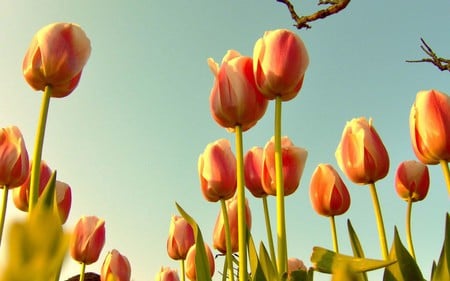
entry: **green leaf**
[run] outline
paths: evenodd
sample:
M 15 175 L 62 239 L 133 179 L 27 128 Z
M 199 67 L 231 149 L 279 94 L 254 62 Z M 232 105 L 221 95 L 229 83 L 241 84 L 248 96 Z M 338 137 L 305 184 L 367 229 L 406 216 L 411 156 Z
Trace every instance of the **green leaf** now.
M 433 263 L 433 268 L 431 278 L 432 281 L 437 281 L 444 280 L 450 276 L 450 237 L 450 216 L 447 212 L 446 216 L 445 237 L 442 248 L 439 260 L 437 264 Z
M 56 170 L 52 172 L 50 179 L 49 179 L 45 188 L 42 194 L 38 200 L 42 204 L 49 209 L 52 208 L 57 208 L 56 203 L 55 196 L 56 176 Z
M 296 271 L 292 271 L 288 279 L 288 281 L 308 281 L 308 272 L 305 270 L 298 270 Z
M 341 264 L 333 266 L 333 275 L 331 280 L 334 281 L 358 281 L 360 278 L 360 273 L 355 272 L 352 268 L 349 262 L 342 262 Z
M 247 245 L 248 249 L 248 255 L 250 263 L 251 276 L 253 281 L 263 281 L 267 280 L 262 269 L 253 239 L 250 233 L 251 232 L 247 232 L 247 237 L 248 241 Z
M 347 220 L 347 224 L 349 236 L 354 257 L 364 258 L 365 256 L 359 239 L 350 221 L 351 220 Z M 358 274 L 358 278 L 355 280 L 362 281 L 368 281 L 368 278 L 366 272 L 365 272 Z
M 212 280 L 211 277 L 209 263 L 206 253 L 205 246 L 202 235 L 197 223 L 195 221 L 190 215 L 186 213 L 182 207 L 176 203 L 176 206 L 181 215 L 183 216 L 193 229 L 194 234 L 196 243 L 196 253 L 195 260 L 196 272 L 197 280 Z
M 416 281 L 424 280 L 421 272 L 416 262 L 407 249 L 402 244 L 398 234 L 397 228 L 395 228 L 394 233 L 394 239 L 389 256 L 393 260 L 397 260 L 397 262 L 387 267 L 384 272 L 383 281 L 403 281 L 418 280 Z
M 260 249 L 259 258 L 262 270 L 264 273 L 265 277 L 267 281 L 278 280 L 277 269 L 275 268 L 274 267 L 269 255 L 263 243 L 260 243 Z
M 389 261 L 354 257 L 337 253 L 333 251 L 324 248 L 318 247 L 314 247 L 313 252 L 311 257 L 311 261 L 315 270 L 324 273 L 332 273 L 333 266 L 339 266 L 345 263 L 349 265 L 353 271 L 358 272 L 364 272 L 373 270 L 385 267 L 394 263 L 396 261 L 388 260 Z

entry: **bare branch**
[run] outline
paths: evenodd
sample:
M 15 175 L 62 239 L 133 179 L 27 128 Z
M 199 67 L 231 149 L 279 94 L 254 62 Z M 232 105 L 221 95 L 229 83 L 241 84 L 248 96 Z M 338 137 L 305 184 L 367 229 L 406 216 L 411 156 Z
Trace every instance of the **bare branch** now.
M 423 38 L 421 38 L 421 42 L 422 42 L 421 48 L 429 57 L 430 58 L 425 58 L 418 60 L 407 60 L 406 62 L 412 63 L 423 62 L 428 62 L 434 64 L 439 70 L 444 71 L 450 71 L 450 59 L 446 59 L 444 58 L 438 57 L 428 44 L 425 42 Z
M 326 8 L 318 11 L 310 15 L 304 16 L 299 16 L 290 0 L 275 0 L 278 2 L 284 3 L 287 7 L 290 13 L 292 18 L 295 22 L 294 26 L 298 29 L 306 28 L 307 29 L 312 28 L 308 23 L 316 20 L 324 18 L 337 13 L 345 8 L 351 0 L 319 0 L 318 5 L 331 5 Z

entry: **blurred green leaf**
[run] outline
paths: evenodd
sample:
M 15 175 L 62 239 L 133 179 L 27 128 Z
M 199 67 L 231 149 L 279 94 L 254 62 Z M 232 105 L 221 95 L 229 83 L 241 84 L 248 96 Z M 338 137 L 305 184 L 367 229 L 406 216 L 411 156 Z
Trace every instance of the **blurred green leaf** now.
M 445 237 L 442 248 L 439 260 L 437 264 L 434 261 L 432 270 L 431 279 L 433 281 L 439 281 L 449 279 L 450 273 L 450 220 L 450 216 L 447 212 L 446 216 L 445 233 Z
M 288 281 L 308 281 L 308 272 L 305 270 L 298 270 L 296 271 L 292 271 L 288 279 Z
M 402 244 L 398 234 L 397 228 L 395 228 L 394 233 L 394 239 L 389 256 L 393 260 L 397 260 L 397 262 L 387 267 L 384 272 L 383 281 L 409 281 L 414 280 L 418 281 L 423 280 L 423 276 L 416 262 L 407 249 Z
M 361 243 L 350 221 L 351 220 L 347 220 L 347 224 L 349 236 L 353 253 L 354 256 L 357 257 L 361 258 L 365 258 Z M 356 280 L 361 281 L 368 281 L 367 274 L 368 273 L 364 272 L 356 275 L 358 276 Z

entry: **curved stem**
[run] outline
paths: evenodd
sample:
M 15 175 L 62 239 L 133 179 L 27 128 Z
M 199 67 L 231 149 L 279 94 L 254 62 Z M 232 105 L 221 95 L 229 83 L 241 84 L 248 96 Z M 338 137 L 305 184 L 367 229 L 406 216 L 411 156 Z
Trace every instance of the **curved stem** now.
M 85 269 L 86 265 L 83 261 L 83 263 L 81 263 L 81 270 L 80 274 L 79 281 L 84 281 L 85 277 Z
M 3 231 L 5 222 L 6 211 L 7 207 L 7 203 L 9 188 L 8 190 L 7 186 L 3 186 L 3 193 L 1 201 L 2 206 L 1 204 L 0 222 L 0 243 L 1 245 Z
M 416 259 L 413 245 L 411 231 L 411 220 L 412 204 L 412 202 L 413 204 L 411 196 L 410 198 L 409 196 L 407 204 L 406 221 L 406 232 L 407 240 L 409 251 L 411 255 L 414 259 Z
M 286 232 L 285 217 L 284 194 L 284 184 L 282 156 L 281 141 L 281 120 L 282 104 L 281 97 L 277 96 L 275 102 L 275 130 L 274 134 L 275 148 L 275 163 L 276 185 L 276 198 L 277 220 L 278 251 L 278 271 L 280 275 L 287 271 L 287 245 Z
M 274 247 L 272 232 L 270 219 L 267 201 L 267 196 L 263 196 L 262 199 L 263 204 L 265 221 L 267 234 L 269 246 L 270 253 L 272 261 L 272 262 L 276 268 L 276 257 Z
M 51 94 L 51 86 L 46 86 L 43 94 L 40 113 L 37 128 L 35 139 L 33 155 L 31 171 L 30 182 L 29 205 L 29 213 L 31 213 L 38 200 L 39 185 L 40 173 L 40 167 L 45 131 L 46 124 Z
M 183 258 L 181 261 L 181 281 L 185 281 L 185 261 Z
M 238 210 L 238 221 L 239 263 L 239 280 L 247 281 L 247 254 L 246 250 L 247 240 L 246 236 L 247 230 L 245 208 L 245 200 L 244 177 L 243 150 L 243 146 L 242 127 L 239 125 L 237 125 L 235 130 L 236 142 L 236 147 L 237 181 L 237 188 Z
M 334 216 L 330 216 L 331 231 L 332 233 L 333 248 L 336 253 L 339 253 L 338 243 L 336 227 L 335 222 L 335 218 Z
M 229 221 L 227 208 L 226 203 L 224 199 L 220 199 L 221 205 L 221 209 L 223 220 L 223 222 L 225 227 L 226 247 L 226 259 L 228 267 L 230 281 L 234 281 L 233 266 L 232 255 L 231 238 Z
M 442 168 L 446 183 L 447 190 L 449 197 L 450 195 L 450 171 L 448 166 L 448 162 L 444 160 L 441 160 L 440 163 Z
M 381 249 L 384 260 L 388 260 L 388 256 L 389 258 L 387 243 L 384 225 L 380 206 L 376 190 L 375 183 L 370 183 L 369 185 L 375 214 L 377 225 L 380 244 Z

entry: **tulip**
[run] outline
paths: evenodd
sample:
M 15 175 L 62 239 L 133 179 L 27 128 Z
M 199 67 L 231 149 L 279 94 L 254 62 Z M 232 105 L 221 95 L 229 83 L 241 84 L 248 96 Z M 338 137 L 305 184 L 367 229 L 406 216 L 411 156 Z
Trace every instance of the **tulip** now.
M 72 200 L 71 188 L 68 184 L 57 180 L 55 184 L 56 201 L 61 222 L 63 224 L 66 222 L 70 212 Z
M 302 86 L 305 73 L 309 62 L 309 58 L 304 44 L 300 38 L 294 32 L 284 29 L 277 29 L 279 30 L 268 31 L 256 42 L 253 53 L 253 70 L 257 86 L 266 98 L 273 99 L 280 95 L 282 101 L 287 101 L 293 99 L 298 93 Z
M 129 262 L 127 258 L 114 248 L 106 257 L 102 266 L 101 270 L 100 281 L 130 281 L 131 273 L 131 267 Z
M 401 162 L 396 170 L 395 181 L 395 187 L 396 191 L 400 198 L 406 201 L 410 200 L 414 202 L 423 200 L 426 196 L 428 192 L 430 180 L 429 175 L 428 167 L 420 162 L 413 160 Z
M 229 221 L 231 246 L 231 250 L 233 253 L 237 252 L 239 248 L 238 237 L 238 203 L 236 196 L 226 201 L 228 221 Z M 226 253 L 225 221 L 224 219 L 223 212 L 219 212 L 215 225 L 213 233 L 213 247 L 218 250 L 222 253 Z M 245 203 L 246 225 L 248 230 L 250 231 L 252 223 L 251 216 L 251 212 L 246 199 Z
M 303 261 L 297 258 L 289 258 L 288 261 L 288 275 L 291 276 L 292 272 L 295 271 L 307 271 L 307 269 Z
M 387 174 L 389 170 L 389 157 L 385 147 L 375 128 L 371 125 L 371 120 L 368 122 L 364 117 L 353 119 L 347 123 L 343 132 L 342 137 L 335 154 L 338 164 L 341 169 L 351 181 L 357 184 L 366 184 L 373 183 L 380 179 L 384 178 Z
M 157 273 L 155 277 L 155 281 L 178 281 L 180 280 L 178 274 L 176 270 L 166 267 L 161 267 L 160 272 Z
M 237 187 L 236 178 L 236 159 L 231 149 L 229 141 L 225 139 L 221 139 L 212 143 L 208 144 L 204 151 L 200 156 L 198 162 L 198 169 L 202 192 L 207 201 L 216 202 L 221 199 L 227 200 L 231 198 L 235 193 Z
M 295 192 L 299 185 L 307 157 L 307 151 L 301 147 L 296 147 L 288 137 L 282 137 L 281 141 L 282 151 L 282 161 L 284 181 L 284 195 L 287 196 Z M 264 149 L 263 156 L 262 184 L 266 193 L 272 195 L 276 195 L 275 160 L 274 138 L 272 137 L 270 141 L 266 145 Z
M 245 185 L 250 192 L 251 192 L 254 197 L 260 198 L 266 196 L 267 194 L 263 189 L 261 177 L 262 179 L 263 156 L 263 148 L 259 147 L 252 147 L 246 154 L 244 158 L 244 173 Z
M 215 76 L 213 87 L 210 96 L 210 107 L 211 113 L 215 121 L 221 126 L 226 128 L 230 131 L 234 131 L 236 126 L 241 126 L 243 132 L 254 126 L 257 122 L 264 114 L 267 108 L 268 102 L 263 96 L 257 88 L 254 79 L 252 68 L 253 63 L 251 57 L 242 56 L 236 51 L 230 49 L 223 58 L 221 67 L 210 58 L 208 62 L 211 70 Z
M 450 161 L 450 97 L 447 95 L 436 90 L 430 90 L 428 91 L 422 91 L 418 92 L 414 103 L 411 109 L 410 118 L 410 132 L 413 149 L 418 159 L 425 164 L 438 164 L 441 160 Z
M 93 263 L 97 261 L 105 242 L 105 222 L 104 220 L 94 216 L 85 216 L 80 218 L 74 228 L 70 243 L 70 253 L 73 259 L 81 263 L 88 265 Z
M 196 263 L 195 259 L 196 255 L 196 245 L 194 244 L 189 250 L 186 259 L 186 276 L 192 281 L 193 281 L 197 280 L 196 267 Z M 210 247 L 206 244 L 204 244 L 206 253 L 207 261 L 209 266 L 209 270 L 210 276 L 211 278 L 214 274 L 215 268 L 215 262 Z
M 313 173 L 310 184 L 310 198 L 312 206 L 317 213 L 324 216 L 334 216 L 343 214 L 350 208 L 350 196 L 346 186 L 337 172 L 330 164 L 319 164 Z
M 18 127 L 13 126 L 0 129 L 0 188 L 6 187 L 7 188 L 13 188 L 19 186 L 25 182 L 29 174 L 29 160 L 28 155 L 23 137 Z
M 24 77 L 31 87 L 36 90 L 44 91 L 46 86 L 51 86 L 52 90 L 52 97 L 64 97 L 70 94 L 77 86 L 81 76 L 82 71 L 90 55 L 91 50 L 90 41 L 80 26 L 72 23 L 54 23 L 46 26 L 39 30 L 33 38 L 24 58 L 22 68 Z
M 183 217 L 179 216 L 172 216 L 170 226 L 169 232 L 169 236 L 167 240 L 167 250 L 169 257 L 175 260 L 184 260 L 186 257 L 188 251 L 193 244 L 195 244 L 195 239 L 193 230 L 191 226 Z

